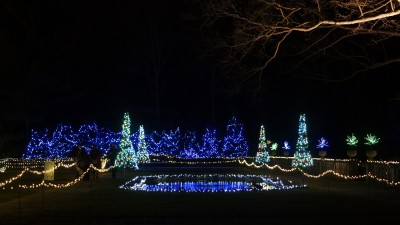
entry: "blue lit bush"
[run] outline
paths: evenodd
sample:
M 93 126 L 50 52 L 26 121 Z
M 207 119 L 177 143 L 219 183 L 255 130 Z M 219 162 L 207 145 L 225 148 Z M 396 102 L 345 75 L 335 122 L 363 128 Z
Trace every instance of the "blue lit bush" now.
M 243 135 L 243 125 L 238 123 L 234 117 L 229 123 L 227 127 L 227 131 L 222 145 L 222 141 L 218 138 L 216 129 L 206 129 L 204 133 L 199 137 L 194 131 L 181 132 L 179 128 L 167 131 L 156 131 L 150 132 L 145 138 L 148 146 L 147 149 L 150 155 L 166 155 L 183 158 L 223 158 L 221 157 L 235 158 L 246 157 L 248 153 L 248 149 L 247 142 Z M 70 126 L 60 124 L 52 132 L 47 129 L 43 131 L 38 131 L 32 130 L 31 139 L 22 158 L 32 159 L 30 158 L 64 158 L 71 157 L 71 150 L 80 145 L 88 154 L 93 147 L 98 148 L 103 155 L 107 153 L 113 144 L 118 147 L 121 136 L 121 132 L 113 132 L 106 128 L 101 127 L 94 123 L 81 125 L 75 132 Z M 139 132 L 136 131 L 131 133 L 131 140 L 135 150 L 137 150 Z

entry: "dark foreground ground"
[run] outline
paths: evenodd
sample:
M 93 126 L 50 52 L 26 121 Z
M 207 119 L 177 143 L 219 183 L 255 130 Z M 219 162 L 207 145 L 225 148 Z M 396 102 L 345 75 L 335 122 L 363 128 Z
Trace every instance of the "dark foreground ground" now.
M 234 168 L 153 168 L 142 168 L 139 172 L 128 171 L 123 179 L 121 171 L 116 179 L 111 179 L 110 173 L 101 174 L 99 180 L 81 182 L 69 188 L 63 189 L 7 190 L 0 190 L 0 224 L 69 224 L 181 224 L 292 224 L 400 224 L 400 188 L 394 188 L 372 182 L 360 181 L 348 181 L 331 177 L 319 179 L 304 179 L 305 184 L 309 185 L 309 189 L 302 189 L 283 191 L 227 193 L 157 193 L 137 192 L 117 189 L 119 185 L 139 174 L 175 173 L 194 172 L 247 173 L 257 174 L 267 173 L 274 177 L 278 176 L 282 179 L 289 179 L 301 184 L 304 180 L 298 173 L 287 174 L 274 171 L 238 167 Z M 65 169 L 56 173 L 57 182 L 66 182 L 73 179 L 74 169 Z M 20 182 L 30 183 L 35 182 L 35 175 L 30 175 L 23 178 Z

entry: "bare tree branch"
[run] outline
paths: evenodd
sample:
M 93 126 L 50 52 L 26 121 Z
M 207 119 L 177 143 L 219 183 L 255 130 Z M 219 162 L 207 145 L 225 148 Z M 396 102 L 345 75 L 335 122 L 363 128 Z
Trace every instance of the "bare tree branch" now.
M 400 37 L 400 0 L 319 0 L 309 1 L 305 0 L 295 1 L 273 0 L 256 0 L 248 1 L 223 0 L 219 1 L 210 1 L 205 4 L 203 12 L 207 25 L 229 24 L 233 28 L 226 32 L 225 36 L 219 38 L 215 44 L 215 48 L 224 49 L 224 58 L 222 62 L 236 65 L 251 61 L 245 81 L 255 73 L 261 76 L 267 67 L 277 58 L 283 55 L 287 56 L 289 51 L 294 56 L 306 55 L 297 63 L 299 65 L 318 55 L 325 54 L 344 40 L 366 36 L 370 37 L 369 44 L 376 44 L 391 37 Z M 370 64 L 365 67 L 349 73 L 349 79 L 354 76 L 367 70 L 376 68 Z M 380 67 L 394 63 L 399 63 L 398 59 L 390 58 L 387 63 L 381 62 L 373 64 Z M 293 41 L 293 38 L 301 38 L 305 40 L 298 46 L 290 46 L 289 42 Z M 343 77 L 337 80 L 348 80 Z

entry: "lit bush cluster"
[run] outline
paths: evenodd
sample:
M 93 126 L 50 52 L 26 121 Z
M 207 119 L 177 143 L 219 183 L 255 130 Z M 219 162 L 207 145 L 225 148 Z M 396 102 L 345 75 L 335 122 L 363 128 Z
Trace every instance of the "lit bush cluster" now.
M 221 157 L 240 158 L 248 156 L 248 148 L 247 141 L 243 135 L 244 126 L 237 122 L 236 118 L 232 118 L 228 123 L 225 135 L 221 140 L 218 137 L 216 129 L 206 129 L 204 133 L 200 136 L 195 132 L 191 131 L 182 132 L 179 127 L 175 129 L 167 131 L 154 131 L 145 136 L 144 140 L 139 138 L 140 134 L 139 129 L 131 134 L 130 137 L 134 149 L 138 149 L 146 146 L 148 152 L 153 155 L 163 154 L 185 158 L 200 158 Z M 32 130 L 31 139 L 27 147 L 23 157 L 28 159 L 33 158 L 66 158 L 71 156 L 71 151 L 77 146 L 81 146 L 88 154 L 92 148 L 97 147 L 102 154 L 107 154 L 111 147 L 119 148 L 122 132 L 114 132 L 108 129 L 93 123 L 83 125 L 77 130 L 73 130 L 71 126 L 59 124 L 52 132 L 48 129 L 40 131 Z

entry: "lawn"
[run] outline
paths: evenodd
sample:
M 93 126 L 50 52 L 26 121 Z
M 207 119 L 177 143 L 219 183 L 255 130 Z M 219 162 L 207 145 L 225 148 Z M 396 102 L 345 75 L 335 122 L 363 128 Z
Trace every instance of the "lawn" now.
M 400 196 L 399 189 L 364 181 L 346 181 L 331 177 L 315 180 L 306 178 L 304 181 L 310 188 L 281 191 L 226 193 L 171 193 L 137 192 L 118 189 L 118 186 L 137 175 L 176 173 L 233 173 L 268 174 L 301 183 L 303 179 L 299 174 L 283 174 L 266 170 L 252 169 L 240 167 L 213 168 L 183 167 L 146 167 L 138 171 L 127 171 L 125 177 L 119 171 L 117 179 L 111 179 L 111 174 L 107 173 L 101 174 L 99 180 L 83 181 L 69 188 L 61 189 L 40 188 L 33 190 L 4 190 L 0 192 L 0 224 L 384 224 L 397 224 L 400 218 L 399 212 L 400 204 L 398 200 Z M 62 183 L 73 179 L 75 175 L 74 168 L 69 169 L 61 169 L 56 172 L 56 182 Z M 35 174 L 21 179 L 20 183 L 40 182 Z

